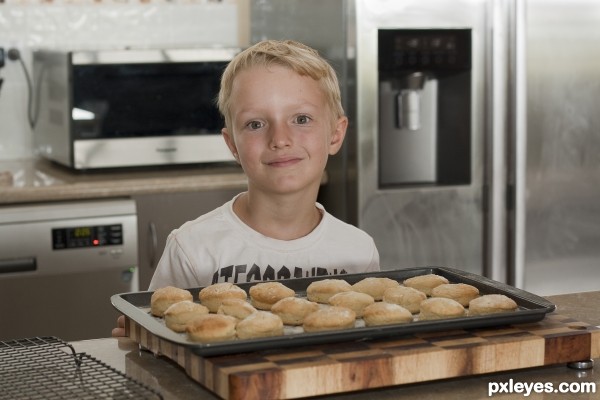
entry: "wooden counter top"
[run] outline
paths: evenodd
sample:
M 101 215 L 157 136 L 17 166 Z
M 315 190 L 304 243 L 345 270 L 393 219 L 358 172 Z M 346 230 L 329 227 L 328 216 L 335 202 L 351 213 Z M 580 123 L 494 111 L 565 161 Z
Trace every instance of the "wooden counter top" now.
M 74 200 L 98 198 L 131 196 L 137 194 L 185 192 L 224 189 L 246 189 L 247 182 L 246 177 L 239 166 L 232 164 L 185 166 L 120 170 L 79 172 L 71 170 L 42 159 L 30 159 L 26 160 L 0 161 L 0 205 L 63 200 Z

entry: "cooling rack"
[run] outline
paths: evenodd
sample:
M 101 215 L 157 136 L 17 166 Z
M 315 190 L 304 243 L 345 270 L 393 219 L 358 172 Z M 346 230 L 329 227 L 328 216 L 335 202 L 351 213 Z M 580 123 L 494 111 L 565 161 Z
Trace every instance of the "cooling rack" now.
M 159 393 L 85 353 L 76 353 L 74 348 L 69 344 L 56 337 L 38 337 L 6 341 L 0 341 L 0 399 L 14 400 L 19 399 L 43 400 L 60 399 L 163 399 Z

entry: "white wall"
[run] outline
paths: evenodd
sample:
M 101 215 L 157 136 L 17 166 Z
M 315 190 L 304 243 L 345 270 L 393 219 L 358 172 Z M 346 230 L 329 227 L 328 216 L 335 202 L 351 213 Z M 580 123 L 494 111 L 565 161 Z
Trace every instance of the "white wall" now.
M 31 55 L 33 49 L 41 47 L 83 49 L 137 47 L 240 46 L 241 38 L 238 26 L 246 26 L 239 22 L 238 2 L 244 10 L 245 2 L 238 0 L 225 0 L 221 1 L 203 0 L 51 0 L 44 1 L 22 0 L 6 0 L 0 3 L 0 46 L 6 50 L 17 47 L 31 75 Z M 0 69 L 0 77 L 5 80 L 0 92 L 0 160 L 9 160 L 33 157 L 33 135 L 27 120 L 27 86 L 24 73 L 19 63 L 7 59 L 5 67 Z

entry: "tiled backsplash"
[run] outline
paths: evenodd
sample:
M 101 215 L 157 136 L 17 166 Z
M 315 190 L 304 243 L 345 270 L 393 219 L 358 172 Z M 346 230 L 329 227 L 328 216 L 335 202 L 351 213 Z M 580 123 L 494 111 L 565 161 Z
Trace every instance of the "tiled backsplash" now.
M 207 0 L 0 0 L 0 46 L 6 50 L 13 48 L 18 49 L 31 76 L 31 55 L 33 49 L 43 47 L 56 48 L 85 49 L 137 47 L 156 47 L 239 46 L 238 0 L 213 1 Z M 0 160 L 27 158 L 33 156 L 33 134 L 28 122 L 27 114 L 28 90 L 24 72 L 19 62 L 6 60 L 5 68 L 0 68 L 0 76 L 4 81 L 0 91 Z

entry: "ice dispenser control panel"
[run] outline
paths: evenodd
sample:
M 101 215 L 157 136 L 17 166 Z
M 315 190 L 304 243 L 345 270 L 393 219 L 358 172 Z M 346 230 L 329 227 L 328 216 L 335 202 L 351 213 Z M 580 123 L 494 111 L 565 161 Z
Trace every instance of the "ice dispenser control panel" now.
M 82 226 L 73 227 L 52 229 L 52 240 L 53 250 L 72 249 L 76 248 L 97 247 L 123 244 L 123 228 L 122 224 L 114 224 L 110 225 Z
M 400 69 L 414 69 L 418 70 L 437 69 L 461 69 L 470 68 L 471 60 L 471 49 L 470 32 L 466 30 L 424 30 L 381 30 L 379 37 L 380 71 L 387 71 L 394 72 Z

